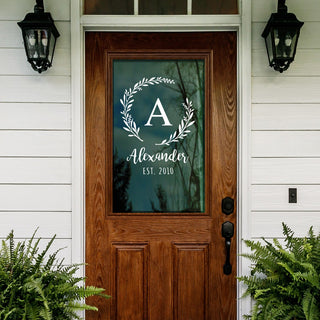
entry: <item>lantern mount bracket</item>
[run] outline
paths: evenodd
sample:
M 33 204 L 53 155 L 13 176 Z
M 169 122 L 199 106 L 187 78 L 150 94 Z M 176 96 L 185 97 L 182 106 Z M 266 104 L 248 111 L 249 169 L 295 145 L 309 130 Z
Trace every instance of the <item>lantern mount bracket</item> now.
M 288 9 L 285 3 L 287 1 L 285 0 L 278 0 L 278 10 L 277 8 L 278 13 L 282 14 L 286 14 L 288 11 Z
M 34 7 L 34 12 L 37 13 L 43 13 L 44 11 L 44 7 L 43 0 L 36 0 L 36 5 Z

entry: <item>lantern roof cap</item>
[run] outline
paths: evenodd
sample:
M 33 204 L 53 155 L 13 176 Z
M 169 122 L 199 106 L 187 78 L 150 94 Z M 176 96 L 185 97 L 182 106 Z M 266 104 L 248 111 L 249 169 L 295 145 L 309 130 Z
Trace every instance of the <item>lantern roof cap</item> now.
M 35 28 L 50 28 L 53 34 L 56 38 L 60 36 L 59 32 L 54 24 L 54 20 L 49 12 L 45 12 L 42 10 L 36 10 L 36 8 L 35 7 L 35 12 L 31 13 L 27 13 L 23 21 L 17 22 L 21 29 L 28 28 L 26 29 Z
M 297 19 L 295 14 L 291 13 L 289 13 L 285 10 L 280 10 L 276 13 L 272 13 L 262 34 L 262 37 L 266 38 L 270 31 L 272 27 L 281 27 L 279 26 L 286 27 L 295 27 L 299 29 L 303 26 L 304 22 L 302 22 Z

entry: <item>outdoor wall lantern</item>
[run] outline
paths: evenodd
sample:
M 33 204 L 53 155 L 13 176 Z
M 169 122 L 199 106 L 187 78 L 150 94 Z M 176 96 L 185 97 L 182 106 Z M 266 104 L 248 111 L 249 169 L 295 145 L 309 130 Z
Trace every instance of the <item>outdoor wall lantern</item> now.
M 290 63 L 293 61 L 296 53 L 296 49 L 301 27 L 304 23 L 299 21 L 294 14 L 288 13 L 287 7 L 285 4 L 285 0 L 278 0 L 278 13 L 272 13 L 268 22 L 262 34 L 262 36 L 265 40 L 269 62 L 269 65 L 281 73 L 289 68 Z
M 36 0 L 36 4 L 34 8 L 34 13 L 29 13 L 25 16 L 24 20 L 18 23 L 18 24 L 22 30 L 22 34 L 24 42 L 27 58 L 34 70 L 40 73 L 47 70 L 48 68 L 52 66 L 52 62 L 57 39 L 60 35 L 49 12 L 44 12 L 43 0 Z

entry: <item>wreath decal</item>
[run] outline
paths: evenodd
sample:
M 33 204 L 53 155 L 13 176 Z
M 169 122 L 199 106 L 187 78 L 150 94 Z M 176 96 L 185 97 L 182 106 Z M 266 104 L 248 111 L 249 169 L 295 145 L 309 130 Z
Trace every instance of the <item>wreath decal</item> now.
M 181 104 L 184 106 L 185 110 L 185 115 L 181 121 L 178 128 L 175 132 L 170 135 L 169 139 L 165 139 L 160 143 L 155 145 L 165 145 L 169 146 L 171 143 L 180 141 L 179 140 L 179 139 L 183 140 L 187 135 L 190 131 L 188 128 L 196 121 L 192 121 L 194 109 L 192 107 L 192 101 L 189 101 L 186 97 L 186 102 Z
M 139 141 L 143 142 L 143 139 L 139 136 L 140 128 L 136 124 L 130 112 L 134 101 L 133 97 L 138 91 L 142 91 L 142 87 L 147 87 L 150 85 L 155 85 L 163 83 L 171 84 L 175 84 L 174 80 L 168 78 L 158 77 L 153 77 L 149 79 L 144 78 L 135 84 L 133 88 L 126 89 L 122 99 L 119 100 L 124 109 L 120 112 L 122 115 L 122 119 L 124 124 L 123 129 L 128 132 L 128 137 L 136 137 Z M 181 104 L 185 107 L 185 114 L 178 128 L 175 132 L 171 134 L 169 138 L 164 140 L 160 143 L 156 143 L 155 145 L 165 145 L 169 146 L 171 143 L 176 142 L 180 139 L 184 139 L 190 131 L 188 128 L 195 122 L 192 121 L 194 109 L 192 107 L 192 101 L 189 101 L 187 97 L 185 103 Z

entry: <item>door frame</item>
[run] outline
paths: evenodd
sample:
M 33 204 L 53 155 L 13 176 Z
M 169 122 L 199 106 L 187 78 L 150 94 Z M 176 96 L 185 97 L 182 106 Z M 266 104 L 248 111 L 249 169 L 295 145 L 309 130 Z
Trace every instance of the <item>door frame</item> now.
M 72 263 L 85 263 L 85 118 L 85 64 L 84 60 L 85 52 L 84 40 L 85 32 L 96 31 L 119 31 L 123 32 L 144 31 L 190 32 L 213 31 L 236 31 L 238 51 L 237 58 L 238 106 L 238 163 L 237 167 L 238 173 L 237 198 L 237 249 L 239 254 L 247 250 L 242 241 L 251 237 L 251 230 L 250 205 L 251 201 L 250 184 L 251 178 L 250 174 L 251 144 L 251 0 L 239 0 L 239 10 L 240 14 L 236 15 L 152 16 L 130 16 L 82 15 L 82 0 L 71 0 L 71 89 L 72 95 L 71 99 L 72 117 Z M 242 284 L 238 284 L 237 289 L 238 303 L 237 308 L 238 320 L 242 319 L 242 315 L 249 313 L 251 308 L 251 298 L 239 299 L 245 290 Z M 248 261 L 238 255 L 237 267 L 238 275 L 249 274 L 250 270 Z M 85 275 L 84 266 L 80 271 L 81 275 Z

